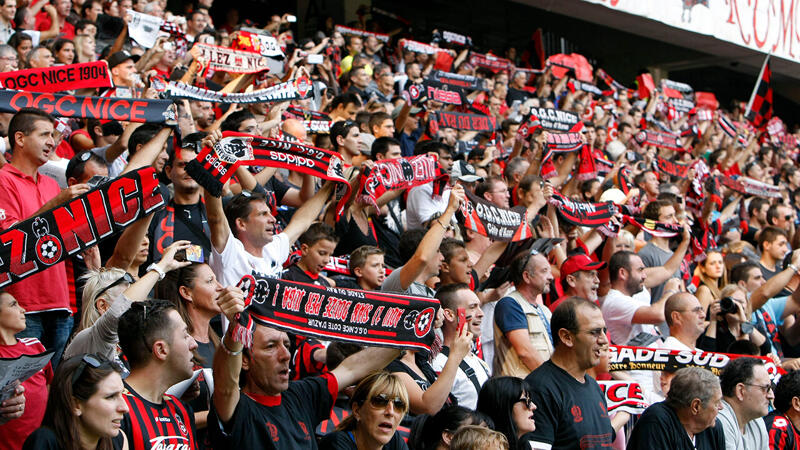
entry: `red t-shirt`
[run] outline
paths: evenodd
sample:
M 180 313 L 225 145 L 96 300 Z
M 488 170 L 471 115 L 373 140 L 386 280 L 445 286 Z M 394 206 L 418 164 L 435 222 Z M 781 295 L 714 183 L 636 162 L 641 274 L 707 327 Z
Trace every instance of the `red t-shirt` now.
M 59 194 L 60 188 L 55 180 L 39 173 L 36 180 L 24 174 L 11 164 L 7 164 L 0 169 L 0 229 L 5 230 L 17 223 L 30 217 L 45 203 Z M 34 312 L 69 308 L 66 271 L 63 261 L 6 287 L 7 292 L 14 296 L 28 312 Z M 56 234 L 56 223 L 49 223 L 50 234 Z M 28 239 L 36 240 L 37 236 L 28 236 Z
M 52 25 L 52 20 L 49 14 L 45 11 L 41 11 L 36 15 L 35 22 L 35 29 L 39 31 L 48 31 Z M 71 24 L 65 20 L 60 30 L 63 35 L 63 38 L 72 40 L 75 36 L 75 27 Z
M 20 450 L 27 437 L 40 426 L 46 408 L 48 393 L 47 387 L 53 378 L 53 369 L 49 362 L 44 368 L 22 383 L 25 390 L 25 409 L 23 415 L 0 426 L 0 439 L 4 449 L 15 450 Z M 0 345 L 0 358 L 14 358 L 24 355 L 35 355 L 47 351 L 37 338 L 24 338 L 17 340 L 17 344 L 9 346 Z

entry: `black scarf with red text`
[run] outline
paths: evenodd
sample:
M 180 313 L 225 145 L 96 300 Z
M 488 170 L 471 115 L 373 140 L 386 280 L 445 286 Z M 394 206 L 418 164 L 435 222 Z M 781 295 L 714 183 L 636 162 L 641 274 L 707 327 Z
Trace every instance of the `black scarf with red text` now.
M 0 250 L 0 288 L 46 269 L 120 232 L 137 220 L 163 207 L 165 203 L 155 171 L 151 166 L 127 173 L 100 185 L 82 195 L 52 209 L 18 223 L 0 233 L 0 242 L 5 243 Z
M 584 202 L 575 202 L 566 197 L 559 192 L 554 191 L 548 202 L 555 206 L 560 218 L 573 225 L 596 228 L 607 224 L 620 209 L 611 201 L 594 203 Z
M 700 367 L 709 370 L 718 375 L 731 360 L 743 357 L 757 358 L 763 361 L 771 378 L 786 372 L 779 367 L 767 356 L 757 356 L 686 350 L 679 350 L 619 345 L 609 345 L 609 371 L 628 370 L 675 371 L 687 367 Z
M 294 142 L 269 139 L 241 133 L 227 131 L 222 133 L 223 138 L 212 148 L 204 147 L 195 160 L 190 161 L 186 168 L 187 173 L 214 196 L 221 196 L 223 184 L 230 179 L 239 165 L 274 167 L 286 169 L 337 182 L 346 190 L 337 207 L 337 217 L 342 213 L 344 203 L 349 196 L 350 186 L 343 174 L 343 163 L 339 153 Z
M 526 208 L 519 206 L 509 209 L 502 208 L 478 197 L 466 189 L 466 200 L 461 203 L 458 215 L 459 221 L 472 230 L 493 240 L 517 242 L 532 237 L 532 231 L 529 222 Z
M 660 171 L 672 176 L 684 179 L 688 176 L 689 165 L 675 162 L 666 159 L 660 156 L 657 156 L 657 159 L 653 162 L 653 166 Z
M 438 163 L 438 157 L 432 153 L 405 158 L 376 161 L 373 168 L 365 167 L 360 179 L 357 201 L 372 205 L 377 209 L 377 201 L 384 193 L 400 189 L 409 189 L 416 186 L 433 182 L 433 195 L 437 196 L 442 194 L 449 178 L 448 174 L 444 171 Z
M 435 113 L 435 119 L 439 127 L 452 128 L 462 130 L 484 132 L 494 132 L 496 129 L 496 122 L 494 116 L 484 115 L 440 111 Z
M 319 286 L 263 276 L 253 273 L 242 278 L 238 285 L 245 293 L 245 311 L 240 314 L 233 338 L 249 347 L 255 323 L 304 336 L 330 340 L 358 343 L 364 345 L 390 347 L 417 350 L 429 350 L 434 339 L 434 324 L 440 304 L 437 299 L 401 295 L 384 292 L 337 288 L 324 288 Z

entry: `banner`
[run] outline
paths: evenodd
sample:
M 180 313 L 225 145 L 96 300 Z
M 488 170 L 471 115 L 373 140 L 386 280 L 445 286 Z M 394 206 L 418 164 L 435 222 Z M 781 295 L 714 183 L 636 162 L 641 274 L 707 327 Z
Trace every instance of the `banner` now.
M 482 235 L 495 240 L 516 242 L 532 237 L 532 230 L 529 223 L 527 210 L 525 207 L 519 206 L 509 209 L 502 208 L 478 197 L 469 190 L 465 190 L 467 200 L 461 203 L 459 211 L 459 220 L 468 228 Z
M 409 93 L 413 101 L 425 96 L 429 100 L 433 100 L 442 103 L 451 105 L 460 106 L 468 102 L 461 90 L 461 89 L 444 84 L 435 80 L 424 79 L 421 87 L 417 85 L 413 85 L 409 87 Z
M 657 156 L 657 160 L 652 163 L 658 170 L 667 174 L 673 176 L 684 179 L 688 176 L 689 165 L 675 162 L 666 159 L 660 156 Z
M 367 291 L 339 288 L 324 288 L 314 285 L 267 277 L 255 273 L 243 276 L 238 285 L 245 293 L 245 311 L 239 321 L 252 330 L 255 323 L 302 335 L 328 340 L 352 342 L 365 345 L 421 350 L 429 350 L 434 338 L 433 327 L 440 304 L 437 299 L 408 296 L 376 291 Z
M 248 51 L 240 50 L 208 44 L 199 43 L 194 45 L 190 51 L 195 59 L 203 58 L 208 64 L 207 69 L 232 73 L 253 73 L 268 70 L 268 63 L 267 58 L 259 53 Z
M 337 31 L 344 35 L 352 35 L 364 37 L 373 36 L 380 41 L 385 43 L 389 43 L 390 36 L 387 34 L 372 32 L 367 31 L 344 26 L 342 25 L 335 25 L 335 31 Z
M 473 114 L 440 111 L 435 113 L 435 119 L 439 127 L 452 128 L 463 130 L 483 132 L 494 132 L 497 128 L 495 119 L 493 116 Z
M 165 202 L 160 190 L 157 176 L 153 167 L 146 167 L 126 174 L 105 183 L 78 197 L 52 209 L 18 223 L 0 233 L 0 288 L 39 272 L 120 232 L 137 220 L 163 207 Z
M 596 228 L 607 224 L 618 211 L 617 206 L 611 201 L 599 203 L 577 202 L 570 200 L 559 192 L 554 191 L 548 202 L 556 207 L 559 217 L 572 225 Z
M 160 123 L 174 123 L 176 119 L 176 109 L 172 102 L 167 100 L 159 100 L 107 97 L 85 97 L 62 94 L 38 93 L 10 90 L 0 90 L 0 112 L 13 114 L 26 107 L 38 108 L 59 117 L 76 118 L 91 118 L 103 120 Z
M 6 89 L 36 92 L 57 92 L 77 89 L 96 88 L 108 88 L 113 86 L 106 60 L 92 62 L 15 71 L 0 73 L 0 84 Z
M 476 90 L 487 91 L 485 84 L 485 80 L 471 75 L 465 75 L 441 71 L 442 70 L 435 70 L 430 74 L 429 78 L 438 82 L 470 90 Z
M 537 117 L 542 127 L 548 130 L 565 132 L 574 131 L 573 127 L 581 121 L 578 115 L 571 112 L 549 108 L 533 107 L 530 112 Z
M 438 163 L 437 155 L 426 154 L 411 157 L 377 161 L 372 169 L 365 167 L 360 178 L 357 200 L 362 203 L 370 204 L 378 210 L 377 199 L 387 192 L 403 189 L 409 189 L 415 186 L 433 182 L 433 196 L 442 194 L 449 178 L 447 174 Z
M 52 357 L 54 353 L 51 351 L 33 355 L 26 354 L 15 358 L 0 358 L 0 404 L 13 396 L 17 385 L 17 380 L 20 384 L 37 373 L 45 367 Z
M 650 404 L 644 397 L 641 387 L 637 382 L 633 381 L 611 380 L 598 380 L 597 382 L 605 398 L 608 412 L 613 413 L 617 411 L 625 411 L 634 414 L 641 414 Z
M 771 378 L 775 378 L 776 376 L 785 372 L 777 366 L 769 357 L 707 352 L 703 351 L 677 350 L 643 347 L 609 345 L 609 371 L 628 370 L 669 371 L 675 371 L 687 367 L 699 367 L 707 369 L 718 375 L 731 360 L 743 357 L 750 357 L 763 360 Z
M 337 208 L 337 219 L 342 212 L 344 203 L 349 197 L 350 185 L 344 176 L 341 155 L 333 151 L 304 145 L 300 143 L 263 138 L 246 134 L 226 131 L 222 133 L 223 138 L 212 148 L 204 147 L 195 160 L 190 161 L 186 167 L 187 173 L 214 196 L 220 196 L 224 182 L 230 179 L 239 165 L 274 167 L 287 169 L 344 184 L 345 193 Z
M 174 98 L 221 103 L 253 103 L 280 102 L 305 98 L 312 88 L 310 80 L 306 77 L 301 77 L 296 80 L 280 83 L 265 89 L 242 93 L 226 93 L 210 90 L 179 82 L 170 81 L 166 86 L 163 95 L 168 98 Z

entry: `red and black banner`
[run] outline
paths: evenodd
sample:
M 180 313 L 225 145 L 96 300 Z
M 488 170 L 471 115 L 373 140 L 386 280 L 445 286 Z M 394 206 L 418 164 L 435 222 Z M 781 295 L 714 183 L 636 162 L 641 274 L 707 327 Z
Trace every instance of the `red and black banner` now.
M 460 106 L 469 102 L 465 97 L 462 90 L 434 80 L 427 79 L 423 81 L 423 93 L 427 98 L 428 100 L 432 100 L 446 104 Z
M 449 85 L 470 90 L 477 90 L 486 91 L 484 80 L 475 76 L 452 73 L 439 70 L 435 70 L 430 74 L 429 79 Z
M 165 203 L 155 171 L 151 166 L 127 173 L 53 209 L 18 223 L 0 234 L 0 288 L 42 271 L 76 253 L 83 251 L 99 242 L 120 232 L 137 220 L 163 207 Z
M 283 119 L 292 118 L 302 121 L 307 132 L 313 134 L 329 134 L 332 123 L 330 117 L 326 114 L 316 111 L 304 109 L 294 106 L 289 106 L 283 114 Z
M 511 72 L 514 68 L 514 64 L 508 59 L 497 57 L 493 55 L 487 54 L 471 53 L 468 60 L 471 65 L 478 67 L 482 67 L 490 70 L 493 72 L 507 71 Z
M 195 160 L 189 162 L 186 167 L 187 173 L 214 196 L 220 196 L 225 182 L 230 179 L 239 165 L 274 167 L 286 169 L 345 184 L 346 193 L 337 208 L 337 217 L 342 212 L 344 202 L 349 196 L 349 184 L 344 176 L 341 155 L 337 152 L 304 145 L 300 143 L 259 137 L 242 133 L 226 131 L 222 133 L 223 138 L 212 148 L 204 147 Z
M 536 116 L 542 127 L 548 130 L 564 132 L 572 132 L 579 131 L 576 126 L 582 126 L 579 116 L 571 112 L 561 110 L 546 108 L 539 108 L 535 107 L 531 109 L 531 114 Z
M 13 114 L 26 107 L 38 108 L 58 117 L 75 118 L 90 118 L 102 120 L 156 123 L 174 123 L 176 119 L 176 111 L 172 101 L 128 98 L 102 97 L 85 97 L 61 94 L 43 93 L 37 93 L 13 90 L 0 90 L 0 112 Z
M 599 97 L 603 95 L 603 91 L 599 89 L 596 85 L 577 80 L 570 80 L 567 85 L 571 92 L 581 91 L 593 94 Z
M 307 337 L 359 343 L 365 345 L 421 350 L 429 350 L 434 338 L 434 324 L 439 306 L 438 300 L 376 291 L 367 291 L 339 288 L 325 288 L 314 285 L 262 276 L 254 273 L 241 278 L 239 285 L 245 293 L 245 311 L 238 323 L 245 323 L 252 330 L 253 322 Z
M 448 31 L 444 30 L 440 32 L 438 30 L 432 34 L 432 38 L 431 42 L 439 44 L 443 42 L 449 44 L 451 44 L 463 47 L 472 47 L 472 41 L 471 37 Z
M 401 189 L 409 189 L 416 186 L 433 182 L 433 196 L 442 194 L 449 178 L 448 174 L 439 166 L 437 156 L 433 154 L 426 154 L 411 157 L 376 161 L 373 168 L 365 167 L 360 179 L 357 201 L 372 205 L 377 209 L 377 201 L 384 193 Z
M 495 118 L 493 116 L 485 115 L 440 111 L 435 113 L 435 119 L 439 127 L 446 128 L 453 128 L 461 130 L 484 132 L 494 132 L 497 127 Z
M 584 144 L 581 133 L 548 133 L 546 141 L 549 150 L 556 152 L 570 152 L 580 149 Z
M 783 369 L 779 368 L 769 357 L 697 351 L 614 345 L 609 345 L 609 371 L 628 370 L 675 371 L 687 367 L 700 367 L 711 371 L 717 376 L 731 360 L 743 357 L 749 357 L 763 360 L 769 374 L 773 379 L 776 375 L 786 373 Z
M 596 72 L 596 75 L 605 82 L 607 86 L 619 91 L 627 91 L 627 88 L 615 80 L 608 74 L 602 69 L 598 68 Z
M 113 86 L 106 60 L 92 62 L 15 71 L 0 73 L 0 84 L 6 89 L 34 92 L 58 92 L 76 89 L 95 88 L 109 88 Z
M 682 232 L 683 228 L 680 224 L 669 224 L 655 221 L 641 217 L 636 217 L 628 215 L 624 215 L 625 222 L 633 225 L 645 232 L 657 237 L 665 237 L 667 238 L 676 236 Z
M 549 203 L 555 206 L 560 218 L 573 225 L 589 227 L 594 228 L 606 225 L 619 210 L 617 206 L 611 201 L 595 203 L 573 201 L 556 191 L 552 195 L 549 200 Z
M 678 151 L 683 150 L 682 144 L 679 136 L 665 133 L 662 133 L 650 130 L 644 130 L 634 134 L 634 140 L 640 145 L 649 145 Z
M 780 188 L 777 186 L 765 183 L 746 177 L 742 177 L 732 178 L 723 176 L 719 178 L 720 183 L 736 192 L 743 194 L 771 198 L 781 198 Z
M 458 213 L 460 221 L 468 228 L 482 235 L 494 240 L 515 242 L 533 237 L 526 208 L 519 206 L 509 209 L 502 208 L 478 197 L 466 189 L 466 201 L 462 202 Z
M 684 179 L 688 176 L 689 165 L 675 162 L 666 159 L 658 155 L 657 158 L 652 164 L 660 171 L 672 176 Z
M 751 101 L 747 108 L 746 119 L 756 128 L 762 128 L 772 116 L 773 110 L 773 91 L 770 84 L 771 80 L 771 69 L 768 61 L 765 61 L 758 81 L 755 87 Z

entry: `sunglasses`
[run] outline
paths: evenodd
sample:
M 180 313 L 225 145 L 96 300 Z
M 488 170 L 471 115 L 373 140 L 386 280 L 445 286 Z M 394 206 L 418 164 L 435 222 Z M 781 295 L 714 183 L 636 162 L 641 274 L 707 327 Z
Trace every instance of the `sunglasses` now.
M 100 355 L 92 354 L 84 354 L 80 363 L 77 369 L 74 373 L 71 380 L 71 385 L 74 386 L 78 379 L 81 377 L 87 366 L 90 366 L 95 369 L 110 368 L 120 373 L 123 379 L 126 378 L 129 373 L 127 369 L 116 362 L 108 360 Z
M 532 409 L 535 405 L 533 401 L 530 397 L 525 396 L 517 400 L 515 403 L 519 402 L 524 404 L 528 409 Z
M 395 397 L 391 399 L 385 394 L 379 394 L 372 397 L 370 401 L 371 406 L 377 409 L 383 409 L 387 407 L 390 402 L 391 402 L 395 410 L 399 411 L 403 411 L 406 409 L 406 405 L 404 401 L 399 397 Z
M 101 295 L 110 289 L 123 283 L 123 282 L 127 282 L 129 284 L 133 284 L 135 281 L 129 273 L 125 272 L 125 274 L 121 277 L 106 287 L 101 290 L 95 297 L 95 299 L 101 298 Z

